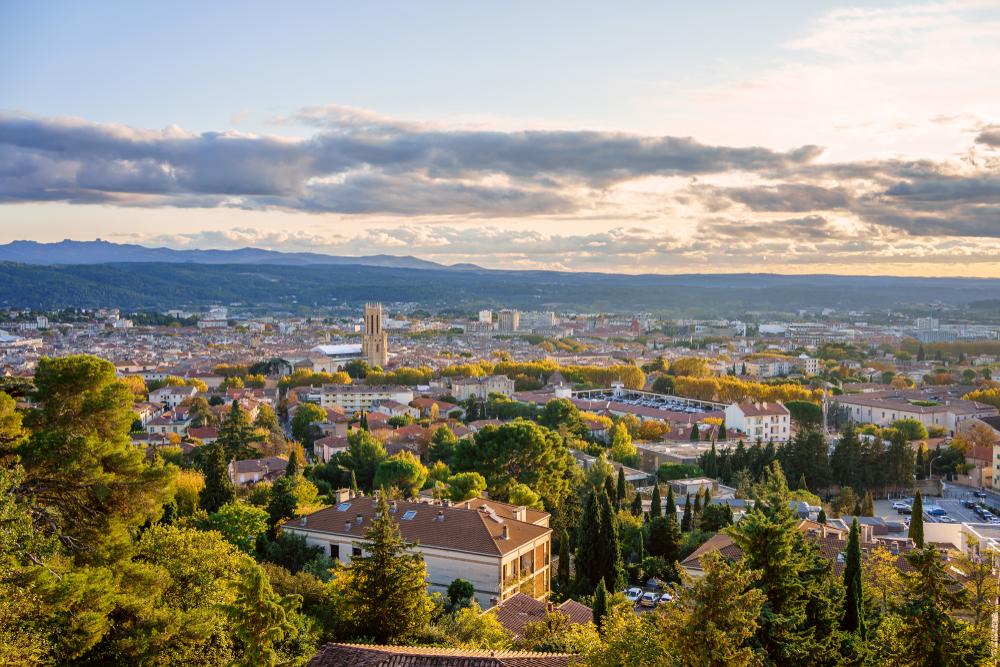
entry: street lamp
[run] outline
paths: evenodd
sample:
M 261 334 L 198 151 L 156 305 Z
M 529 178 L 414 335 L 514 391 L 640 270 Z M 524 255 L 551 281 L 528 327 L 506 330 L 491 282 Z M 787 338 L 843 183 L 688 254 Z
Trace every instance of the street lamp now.
M 937 456 L 930 460 L 929 465 L 929 472 L 928 476 L 929 480 L 932 476 L 933 472 L 933 464 L 937 459 L 942 458 L 941 456 Z

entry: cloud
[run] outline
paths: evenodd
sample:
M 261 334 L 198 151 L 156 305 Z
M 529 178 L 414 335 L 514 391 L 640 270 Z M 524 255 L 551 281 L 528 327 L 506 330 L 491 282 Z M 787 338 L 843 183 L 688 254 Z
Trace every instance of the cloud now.
M 234 113 L 229 123 L 232 126 L 241 124 L 246 123 L 248 119 L 250 114 L 250 108 L 246 108 L 238 112 Z
M 985 145 L 1000 149 L 1000 125 L 992 124 L 983 128 L 982 132 L 976 137 L 976 142 Z

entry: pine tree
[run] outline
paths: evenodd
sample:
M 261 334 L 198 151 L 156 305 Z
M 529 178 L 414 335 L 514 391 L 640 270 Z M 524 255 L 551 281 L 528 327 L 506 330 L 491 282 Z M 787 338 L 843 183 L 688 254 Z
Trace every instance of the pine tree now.
M 909 531 L 909 537 L 914 543 L 917 548 L 924 549 L 923 501 L 921 492 L 917 490 L 912 506 L 911 521 Z
M 350 609 L 356 625 L 353 629 L 357 636 L 371 637 L 378 644 L 399 643 L 408 640 L 430 621 L 433 605 L 426 593 L 426 567 L 420 552 L 406 553 L 416 545 L 404 541 L 384 496 L 378 498 L 377 516 L 368 527 L 360 544 L 362 555 L 352 557 L 351 563 L 346 572 L 352 585 L 346 587 L 344 598 L 346 608 Z
M 223 447 L 217 440 L 210 445 L 204 445 L 209 451 L 203 467 L 205 486 L 199 493 L 199 508 L 210 514 L 218 512 L 220 508 L 234 500 L 236 496 L 236 491 L 229 474 L 228 467 L 224 458 Z
M 682 532 L 690 532 L 692 529 L 692 502 L 690 493 L 687 493 L 684 512 L 682 517 L 681 528 Z
M 593 491 L 588 497 L 581 520 L 577 528 L 577 545 L 576 556 L 574 560 L 576 576 L 579 582 L 586 582 L 585 588 L 591 588 L 595 586 L 598 580 L 602 578 L 600 568 L 599 556 L 601 540 L 600 527 L 600 512 L 596 495 Z
M 630 508 L 630 512 L 633 516 L 637 517 L 641 517 L 643 515 L 642 502 L 642 496 L 637 492 L 634 497 Z
M 231 586 L 237 593 L 231 605 L 222 605 L 218 608 L 229 620 L 243 646 L 242 655 L 229 664 L 234 667 L 272 667 L 278 664 L 278 655 L 273 646 L 283 641 L 286 636 L 294 638 L 298 634 L 296 628 L 288 621 L 288 615 L 300 606 L 301 599 L 299 595 L 278 596 L 272 589 L 267 573 L 259 565 L 253 564 L 242 579 Z
M 654 486 L 652 494 L 652 498 L 649 513 L 650 519 L 657 517 L 662 515 L 662 505 L 658 482 L 654 482 Z
M 560 545 L 559 550 L 559 561 L 557 575 L 557 579 L 562 586 L 568 585 L 569 579 L 570 566 L 569 543 L 569 537 L 566 529 L 561 529 L 559 536 Z
M 844 614 L 841 623 L 842 630 L 852 633 L 856 633 L 863 639 L 866 634 L 866 626 L 864 616 L 864 604 L 862 584 L 861 551 L 859 529 L 857 518 L 854 518 L 848 540 L 843 584 L 846 591 Z
M 259 452 L 250 445 L 260 439 L 250 420 L 249 413 L 241 408 L 237 400 L 234 400 L 225 420 L 219 427 L 217 442 L 221 444 L 227 461 L 234 459 L 238 461 L 253 459 L 259 457 Z
M 294 518 L 298 505 L 297 498 L 293 495 L 294 487 L 294 480 L 282 475 L 272 486 L 272 497 L 266 509 L 269 516 L 269 537 L 273 539 L 276 534 L 279 523 Z
M 602 579 L 597 586 L 592 612 L 593 620 L 598 632 L 602 632 L 609 612 L 607 600 L 607 590 Z
M 827 516 L 825 512 L 825 509 L 821 508 L 817 520 L 818 522 L 825 525 L 827 524 Z
M 609 474 L 604 480 L 604 491 L 612 506 L 616 506 L 617 502 L 617 492 L 615 486 L 616 485 Z
M 672 517 L 676 520 L 677 513 L 673 489 L 672 485 L 668 485 L 668 489 L 666 503 L 666 508 L 663 515 L 668 518 Z
M 627 496 L 626 493 L 626 482 L 624 470 L 624 466 L 619 468 L 619 472 L 617 482 L 616 496 L 617 502 L 615 505 L 616 509 L 620 509 L 622 505 L 625 501 Z
M 724 485 L 729 486 L 731 485 L 733 476 L 731 463 L 732 455 L 730 455 L 725 458 L 721 474 L 721 478 Z
M 600 566 L 601 574 L 608 590 L 613 591 L 621 590 L 625 584 L 625 578 L 617 527 L 617 516 L 610 501 L 605 494 L 601 494 L 598 499 L 601 515 L 600 533 L 601 537 L 600 546 Z

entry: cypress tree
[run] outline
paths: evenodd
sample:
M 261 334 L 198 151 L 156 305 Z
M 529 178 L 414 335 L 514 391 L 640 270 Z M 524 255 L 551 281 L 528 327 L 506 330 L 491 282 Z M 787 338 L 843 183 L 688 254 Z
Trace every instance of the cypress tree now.
M 821 508 L 817 520 L 818 522 L 825 525 L 827 524 L 827 516 L 825 512 L 825 509 Z
M 617 527 L 617 517 L 609 498 L 605 494 L 601 494 L 598 499 L 601 513 L 600 532 L 600 569 L 606 588 L 610 591 L 619 591 L 625 586 L 625 578 Z
M 362 410 L 362 414 L 360 422 L 360 429 L 366 431 L 370 431 L 367 416 L 367 412 L 363 411 Z
M 626 482 L 624 470 L 624 465 L 619 470 L 616 493 L 617 502 L 615 505 L 616 509 L 620 509 L 626 498 Z
M 697 493 L 694 500 L 693 515 L 695 518 L 699 514 L 702 508 L 702 493 L 700 489 Z
M 272 485 L 272 498 L 266 509 L 269 515 L 268 523 L 270 527 L 269 538 L 274 539 L 279 523 L 294 518 L 298 505 L 297 498 L 293 495 L 294 483 L 292 479 L 282 476 Z
M 681 526 L 682 532 L 690 532 L 692 528 L 692 502 L 690 494 L 689 492 L 686 496 L 685 508 L 682 519 Z
M 731 463 L 732 455 L 726 457 L 723 466 L 721 476 L 722 481 L 726 486 L 730 486 L 732 481 L 732 470 Z
M 746 363 L 743 363 L 742 366 L 741 371 L 741 375 L 745 376 L 747 374 L 747 370 Z
M 597 586 L 592 612 L 594 622 L 598 632 L 602 631 L 608 613 L 607 598 L 607 590 L 602 579 Z
M 634 497 L 631 505 L 630 512 L 633 516 L 637 517 L 641 517 L 643 515 L 642 502 L 642 498 L 640 494 L 636 493 Z
M 704 499 L 703 504 L 706 508 L 709 505 L 712 498 L 712 490 L 709 488 L 704 488 Z
M 690 435 L 690 442 L 696 442 L 700 441 L 700 437 L 699 428 L 697 422 L 692 423 L 692 429 Z
M 596 494 L 592 492 L 588 497 L 581 520 L 577 528 L 577 550 L 574 562 L 577 579 L 581 582 L 586 582 L 585 588 L 593 588 L 601 577 L 599 559 L 601 541 L 600 526 L 600 514 Z
M 204 446 L 209 448 L 208 455 L 203 467 L 205 486 L 199 493 L 199 508 L 210 514 L 215 513 L 223 506 L 235 500 L 236 494 L 235 488 L 232 482 L 224 456 L 222 444 L 217 440 L 210 445 Z
M 288 462 L 285 469 L 285 476 L 289 478 L 295 478 L 300 474 L 297 450 L 294 448 L 290 451 Z
M 662 507 L 661 498 L 659 490 L 659 483 L 655 482 L 653 490 L 651 504 L 649 512 L 650 519 L 657 517 L 662 515 Z
M 922 549 L 924 548 L 923 504 L 921 491 L 917 490 L 912 506 L 912 510 L 911 521 L 909 531 L 909 538 L 913 540 L 916 547 Z
M 354 470 L 351 470 L 351 478 L 350 489 L 352 493 L 352 497 L 357 497 L 359 492 L 359 491 Z
M 569 569 L 570 565 L 569 546 L 569 539 L 568 534 L 565 529 L 561 529 L 559 537 L 560 542 L 559 555 L 559 562 L 557 574 L 557 579 L 562 587 L 569 583 Z
M 874 503 L 872 495 L 870 491 L 866 492 L 864 501 L 862 507 L 862 516 L 869 517 L 874 517 Z
M 809 491 L 808 486 L 804 471 L 800 477 L 799 484 L 799 490 Z
M 923 446 L 921 445 L 918 452 L 916 461 L 917 471 L 917 480 L 926 480 L 926 468 L 924 452 Z
M 866 633 L 864 615 L 862 584 L 861 553 L 858 519 L 854 517 L 848 540 L 843 584 L 846 591 L 845 604 L 845 609 L 841 624 L 842 629 L 851 633 L 857 633 L 863 639 Z
M 668 485 L 668 490 L 666 502 L 666 508 L 663 515 L 668 518 L 672 517 L 676 520 L 677 513 L 674 495 L 672 488 L 672 485 Z
M 856 517 L 858 516 L 862 516 L 861 500 L 857 500 L 855 504 L 854 508 L 852 512 L 852 516 Z
M 711 479 L 718 479 L 718 471 L 716 447 L 715 441 L 713 439 L 711 449 L 706 457 L 705 470 L 704 472 L 705 476 Z
M 611 476 L 610 475 L 604 478 L 604 491 L 610 502 L 613 507 L 617 505 L 617 492 Z

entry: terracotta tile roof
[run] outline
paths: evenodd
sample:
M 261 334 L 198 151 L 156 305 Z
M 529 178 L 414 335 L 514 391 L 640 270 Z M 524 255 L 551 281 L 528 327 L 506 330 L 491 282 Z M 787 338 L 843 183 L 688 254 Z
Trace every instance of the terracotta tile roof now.
M 449 648 L 327 644 L 315 654 L 306 667 L 566 667 L 576 661 L 575 656 L 560 654 Z
M 483 614 L 493 614 L 501 625 L 517 640 L 523 639 L 522 633 L 524 625 L 544 620 L 551 604 L 538 600 L 519 592 L 499 605 L 488 610 Z M 567 615 L 573 624 L 585 624 L 593 621 L 593 614 L 590 608 L 572 600 L 568 600 L 562 604 L 553 608 Z
M 234 463 L 234 470 L 236 474 L 243 473 L 249 473 L 269 471 L 279 470 L 284 471 L 288 463 L 287 459 L 279 457 L 267 457 L 269 458 L 259 459 L 238 461 Z
M 743 413 L 745 417 L 769 415 L 789 415 L 790 413 L 786 407 L 780 403 L 773 402 L 756 404 L 748 401 L 739 405 L 739 408 Z
M 495 556 L 501 556 L 552 532 L 550 528 L 507 518 L 476 509 L 469 509 L 410 502 L 396 502 L 397 510 L 392 514 L 404 540 L 424 546 Z M 328 507 L 308 515 L 306 527 L 297 519 L 288 522 L 282 526 L 291 531 L 305 531 L 361 538 L 374 518 L 376 507 L 373 498 L 361 497 L 349 501 L 349 507 L 342 511 L 336 506 Z M 410 511 L 415 513 L 411 519 L 402 519 Z M 357 526 L 356 517 L 362 515 L 362 524 Z M 508 529 L 508 539 L 503 538 L 504 528 Z M 438 521 L 439 512 L 443 512 L 444 521 Z M 346 521 L 352 522 L 351 530 L 346 529 Z

